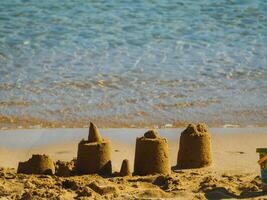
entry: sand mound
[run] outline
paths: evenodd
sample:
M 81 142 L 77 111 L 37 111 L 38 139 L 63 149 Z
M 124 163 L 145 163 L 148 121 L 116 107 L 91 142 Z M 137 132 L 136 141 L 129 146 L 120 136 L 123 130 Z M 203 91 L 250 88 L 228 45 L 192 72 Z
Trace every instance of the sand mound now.
M 129 160 L 128 159 L 124 159 L 121 166 L 120 172 L 120 176 L 131 176 L 132 174 L 130 168 Z
M 168 150 L 168 144 L 166 139 L 165 138 L 161 138 L 158 133 L 154 130 L 150 130 L 144 134 L 144 136 L 136 139 L 135 159 L 134 162 L 134 173 L 138 175 L 144 175 L 161 173 L 162 174 L 166 174 L 170 173 L 170 166 Z
M 89 184 L 89 187 L 97 193 L 101 195 L 105 195 L 110 194 L 117 193 L 118 189 L 116 186 L 111 185 L 107 185 L 106 182 L 98 181 L 93 181 L 93 182 Z
M 79 174 L 89 174 L 96 173 L 101 174 L 110 175 L 112 171 L 111 162 L 111 146 L 110 141 L 105 139 L 101 138 L 100 134 L 96 126 L 92 123 L 90 125 L 88 140 L 82 140 L 79 144 L 78 146 L 77 165 L 76 169 Z
M 189 124 L 187 128 L 181 133 L 179 150 L 178 154 L 177 163 L 177 167 L 182 169 L 193 168 L 199 168 L 209 166 L 212 164 L 211 142 L 211 137 L 205 124 L 198 124 L 197 126 L 193 124 Z
M 145 139 L 146 138 L 153 138 L 154 139 L 160 137 L 157 131 L 155 130 L 150 130 L 148 131 L 144 134 Z
M 266 199 L 266 193 L 261 192 L 261 182 L 260 177 L 249 173 L 220 173 L 204 169 L 187 170 L 183 171 L 179 170 L 167 175 L 157 175 L 126 177 L 112 177 L 107 179 L 97 175 L 62 177 L 42 175 L 36 175 L 16 174 L 15 170 L 11 169 L 0 169 L 0 199 L 89 199 L 149 199 L 153 198 L 191 199 L 213 199 L 232 198 L 236 199 L 245 198 L 253 198 Z
M 25 162 L 19 162 L 17 171 L 18 173 L 31 174 L 47 174 L 51 175 L 55 173 L 55 166 L 53 161 L 49 156 L 45 155 L 41 155 L 35 154 L 37 155 L 32 155 L 32 158 Z
M 57 161 L 56 164 L 56 173 L 54 173 L 58 176 L 67 177 L 73 175 L 74 173 L 75 164 L 74 161 L 68 162 L 61 161 Z
M 189 124 L 187 128 L 182 132 L 182 134 L 191 135 L 191 136 L 195 135 L 200 136 L 204 136 L 210 133 L 208 133 L 208 128 L 206 124 L 205 123 L 201 123 L 196 125 L 194 124 Z

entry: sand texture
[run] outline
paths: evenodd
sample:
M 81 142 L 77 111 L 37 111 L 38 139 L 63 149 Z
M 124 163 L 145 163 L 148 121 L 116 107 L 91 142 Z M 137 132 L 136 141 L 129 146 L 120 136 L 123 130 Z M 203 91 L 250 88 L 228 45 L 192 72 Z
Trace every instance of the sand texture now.
M 69 162 L 64 161 L 60 161 L 60 160 L 56 162 L 56 170 L 55 175 L 58 176 L 67 177 L 71 176 L 75 174 L 75 168 L 76 160 L 73 160 Z
M 174 171 L 168 175 L 157 175 L 125 177 L 116 177 L 104 178 L 98 175 L 90 175 L 67 177 L 62 177 L 43 175 L 36 175 L 16 174 L 14 169 L 0 169 L 0 197 L 7 197 L 11 199 L 88 199 L 163 199 L 205 199 L 254 198 L 256 197 L 263 198 L 264 194 L 261 190 L 261 182 L 259 177 L 249 173 L 219 173 L 207 169 L 201 170 L 197 169 L 184 171 L 180 170 Z

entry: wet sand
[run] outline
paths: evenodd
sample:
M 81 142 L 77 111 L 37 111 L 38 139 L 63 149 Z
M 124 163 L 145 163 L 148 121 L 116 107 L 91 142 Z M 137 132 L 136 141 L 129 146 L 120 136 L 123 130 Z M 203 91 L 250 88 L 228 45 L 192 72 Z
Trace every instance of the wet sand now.
M 212 138 L 213 166 L 204 169 L 186 170 L 174 170 L 171 175 L 163 175 L 136 177 L 112 178 L 104 179 L 96 175 L 92 175 L 66 178 L 58 178 L 56 177 L 39 179 L 38 176 L 20 175 L 16 175 L 12 169 L 6 169 L 7 168 L 16 168 L 19 161 L 25 161 L 29 159 L 33 153 L 48 154 L 52 157 L 54 161 L 61 160 L 68 161 L 77 156 L 77 151 L 78 143 L 82 138 L 86 138 L 88 134 L 88 129 L 52 129 L 20 130 L 12 130 L 0 131 L 1 138 L 0 145 L 0 166 L 5 168 L 2 170 L 0 182 L 2 186 L 0 193 L 10 195 L 14 194 L 21 195 L 27 191 L 31 196 L 38 184 L 44 186 L 43 192 L 53 191 L 64 199 L 70 199 L 78 196 L 86 187 L 91 195 L 97 198 L 106 197 L 124 199 L 126 194 L 128 198 L 145 198 L 149 197 L 164 198 L 207 198 L 234 198 L 263 197 L 261 190 L 259 175 L 260 170 L 257 163 L 258 155 L 255 148 L 267 146 L 267 128 L 211 128 Z M 135 145 L 135 138 L 142 135 L 147 129 L 100 129 L 102 136 L 107 137 L 111 140 L 112 148 L 112 158 L 113 172 L 119 172 L 123 159 L 129 159 L 131 168 L 133 170 L 133 165 Z M 159 129 L 160 134 L 168 139 L 171 165 L 176 165 L 180 133 L 184 129 Z M 103 194 L 92 189 L 87 183 L 96 181 L 96 179 L 101 182 L 96 184 L 109 184 L 114 186 L 114 191 Z M 65 188 L 61 185 L 65 180 L 71 180 L 80 186 L 75 189 Z M 32 184 L 29 188 L 25 187 L 25 179 Z M 46 187 L 48 181 L 52 182 L 55 187 Z M 36 195 L 43 196 L 40 190 Z M 13 176 L 13 178 L 8 178 L 8 176 Z

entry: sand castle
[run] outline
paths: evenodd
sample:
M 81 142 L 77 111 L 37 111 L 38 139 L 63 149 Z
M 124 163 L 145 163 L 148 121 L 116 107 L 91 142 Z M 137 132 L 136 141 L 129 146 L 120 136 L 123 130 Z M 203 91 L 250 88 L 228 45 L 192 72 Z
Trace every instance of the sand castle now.
M 112 171 L 111 160 L 111 145 L 109 140 L 102 138 L 96 126 L 92 123 L 90 123 L 89 134 L 88 139 L 80 141 L 78 148 L 76 166 L 74 166 L 74 161 L 69 163 L 60 161 L 57 162 L 56 175 L 61 176 L 71 176 L 74 172 L 78 174 L 92 174 L 96 173 L 102 175 L 111 175 Z M 170 165 L 167 139 L 160 136 L 158 132 L 154 130 L 149 130 L 143 136 L 136 139 L 136 143 L 134 165 L 134 174 L 138 175 L 161 174 L 169 174 L 171 171 Z M 181 169 L 194 168 L 198 168 L 208 166 L 212 164 L 211 144 L 211 138 L 206 125 L 204 124 L 198 124 L 197 126 L 193 124 L 189 124 L 187 128 L 181 133 L 180 144 L 177 161 L 177 167 Z M 33 155 L 32 158 L 25 162 L 19 162 L 17 173 L 36 174 L 55 174 L 55 164 L 49 156 L 45 155 Z M 129 160 L 125 159 L 122 164 L 119 176 L 131 176 L 132 174 L 130 169 Z
M 154 130 L 149 130 L 149 131 L 145 133 L 143 137 L 138 137 L 136 140 L 135 158 L 134 163 L 134 174 L 138 175 L 142 175 L 157 174 L 157 173 L 164 174 L 169 174 L 171 171 L 169 159 L 168 146 L 167 140 L 164 138 L 160 137 L 160 135 Z
M 212 164 L 211 142 L 211 137 L 205 124 L 198 124 L 197 126 L 193 124 L 189 124 L 187 128 L 181 133 L 180 140 L 180 144 L 177 161 L 177 167 L 181 169 L 195 168 L 199 168 L 209 166 Z
M 88 140 L 82 140 L 79 144 L 78 146 L 77 163 L 76 167 L 77 173 L 82 174 L 91 174 L 96 173 L 100 174 L 109 175 L 112 173 L 111 160 L 111 145 L 109 140 L 105 139 L 102 138 L 96 126 L 92 123 L 90 123 L 89 133 Z
M 122 176 L 131 176 L 132 174 L 130 168 L 129 160 L 128 159 L 124 159 L 122 163 L 122 164 L 119 175 Z
M 17 173 L 32 174 L 46 174 L 51 175 L 55 173 L 55 166 L 53 161 L 50 157 L 46 155 L 42 155 L 36 154 L 37 155 L 32 155 L 32 156 L 28 161 L 24 162 L 19 162 L 18 166 Z

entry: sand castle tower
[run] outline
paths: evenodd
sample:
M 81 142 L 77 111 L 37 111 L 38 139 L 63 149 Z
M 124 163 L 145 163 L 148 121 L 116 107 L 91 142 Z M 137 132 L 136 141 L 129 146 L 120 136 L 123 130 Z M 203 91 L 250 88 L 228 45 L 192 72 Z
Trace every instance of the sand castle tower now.
M 76 168 L 78 173 L 81 174 L 89 174 L 96 173 L 100 174 L 107 175 L 111 174 L 112 170 L 111 165 L 111 148 L 110 141 L 106 139 L 103 139 L 100 134 L 97 127 L 92 123 L 90 123 L 89 133 L 88 140 L 83 140 L 79 143 L 78 147 L 77 162 Z
M 41 155 L 35 154 L 37 155 L 32 155 L 32 156 L 28 161 L 24 162 L 19 162 L 18 166 L 17 173 L 32 174 L 44 174 L 51 175 L 55 173 L 55 166 L 53 161 L 49 156 L 45 155 Z
M 199 168 L 208 166 L 212 164 L 211 142 L 211 137 L 205 124 L 198 124 L 197 126 L 193 124 L 189 124 L 187 128 L 181 133 L 180 140 L 180 144 L 177 161 L 177 167 L 182 169 L 195 168 Z
M 120 176 L 131 176 L 132 174 L 130 168 L 129 160 L 128 159 L 124 159 L 122 163 L 122 165 L 120 171 Z
M 168 148 L 168 144 L 166 139 L 161 137 L 160 136 L 155 130 L 149 130 L 149 131 L 145 133 L 143 137 L 138 137 L 136 140 L 135 158 L 134 163 L 134 173 L 138 175 L 142 175 L 155 174 L 159 173 L 162 174 L 169 174 L 171 170 L 170 169 L 169 155 Z

